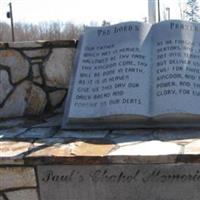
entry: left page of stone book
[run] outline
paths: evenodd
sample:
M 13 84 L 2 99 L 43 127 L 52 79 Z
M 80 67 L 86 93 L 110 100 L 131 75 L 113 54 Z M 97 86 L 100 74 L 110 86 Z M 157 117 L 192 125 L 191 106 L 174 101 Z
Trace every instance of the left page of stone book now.
M 127 116 L 148 117 L 149 115 L 149 105 L 151 69 L 151 25 L 146 23 L 132 22 L 127 22 L 105 27 L 91 27 L 87 28 L 77 50 L 77 55 L 74 68 L 74 74 L 72 78 L 70 90 L 65 108 L 65 113 L 63 121 L 63 127 L 65 126 L 67 121 L 77 121 L 92 120 L 107 118 L 117 119 L 120 120 L 127 119 Z

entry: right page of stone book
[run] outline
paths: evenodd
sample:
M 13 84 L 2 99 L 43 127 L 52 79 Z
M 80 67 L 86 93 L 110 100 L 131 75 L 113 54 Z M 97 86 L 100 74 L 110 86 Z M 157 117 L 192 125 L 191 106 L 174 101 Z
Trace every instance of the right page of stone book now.
M 193 23 L 182 21 L 166 21 L 155 25 L 152 27 L 153 37 L 152 35 L 153 53 L 153 64 L 152 83 L 151 112 L 153 116 L 156 116 L 166 114 L 200 114 L 200 24 Z

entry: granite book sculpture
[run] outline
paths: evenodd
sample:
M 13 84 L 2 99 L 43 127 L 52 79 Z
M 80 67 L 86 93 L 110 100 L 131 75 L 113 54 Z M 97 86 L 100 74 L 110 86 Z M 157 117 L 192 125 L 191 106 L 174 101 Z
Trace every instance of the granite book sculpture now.
M 80 39 L 77 50 L 69 93 L 65 108 L 63 123 L 64 128 L 88 127 L 103 128 L 115 127 L 119 128 L 134 127 L 175 126 L 179 125 L 187 126 L 191 124 L 194 126 L 198 125 L 200 118 L 200 24 L 175 20 L 171 20 L 152 25 L 147 23 L 130 22 L 104 27 L 91 27 L 87 28 L 84 34 Z

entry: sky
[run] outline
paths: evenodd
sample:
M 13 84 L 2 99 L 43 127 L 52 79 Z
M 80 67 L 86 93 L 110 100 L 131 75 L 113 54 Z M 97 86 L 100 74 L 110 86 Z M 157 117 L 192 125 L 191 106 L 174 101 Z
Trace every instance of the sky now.
M 67 22 L 71 22 L 78 25 L 81 24 L 90 25 L 94 24 L 97 25 L 101 25 L 103 20 L 109 21 L 113 24 L 125 21 L 144 21 L 144 19 L 148 17 L 148 0 L 0 0 L 0 21 L 3 21 L 9 23 L 9 19 L 6 18 L 6 12 L 9 10 L 8 3 L 12 1 L 14 21 L 17 22 L 33 23 L 36 24 L 41 22 L 58 21 Z M 171 19 L 180 19 L 180 9 L 179 5 L 184 3 L 186 0 L 160 0 L 161 8 L 161 18 L 166 8 L 166 7 L 170 7 L 171 13 Z

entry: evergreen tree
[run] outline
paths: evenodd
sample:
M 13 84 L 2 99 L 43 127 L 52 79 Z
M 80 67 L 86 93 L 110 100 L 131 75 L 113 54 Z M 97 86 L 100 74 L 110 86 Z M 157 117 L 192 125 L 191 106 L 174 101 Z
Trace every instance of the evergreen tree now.
M 186 19 L 192 22 L 198 22 L 200 19 L 199 10 L 200 10 L 198 2 L 198 0 L 187 0 L 186 6 L 186 10 L 185 8 L 184 12 Z

